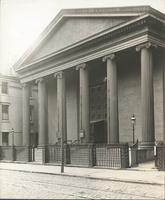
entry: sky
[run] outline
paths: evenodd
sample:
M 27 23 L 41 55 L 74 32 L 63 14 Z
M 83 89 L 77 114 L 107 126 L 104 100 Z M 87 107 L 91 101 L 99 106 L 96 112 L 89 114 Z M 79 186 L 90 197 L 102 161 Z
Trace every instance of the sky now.
M 72 8 L 103 7 L 129 6 L 144 5 L 149 5 L 158 10 L 165 13 L 165 0 L 0 0 L 0 73 L 7 74 L 11 71 L 11 69 L 14 64 L 22 55 L 31 44 L 36 40 L 39 35 L 50 22 L 57 14 L 61 9 L 66 8 Z

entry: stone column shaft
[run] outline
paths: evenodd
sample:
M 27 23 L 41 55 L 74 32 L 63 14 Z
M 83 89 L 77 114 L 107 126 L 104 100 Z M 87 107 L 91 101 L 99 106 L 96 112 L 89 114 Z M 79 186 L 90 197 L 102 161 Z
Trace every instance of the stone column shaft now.
M 80 89 L 80 95 L 79 100 L 80 98 L 79 113 L 79 120 L 80 120 L 79 124 L 80 132 L 83 132 L 85 136 L 83 140 L 83 142 L 88 143 L 90 141 L 89 130 L 89 83 L 88 74 L 88 70 L 85 63 L 78 66 L 77 65 L 77 69 L 79 69 L 79 73 Z
M 47 144 L 47 114 L 47 94 L 45 80 L 42 78 L 37 80 L 38 84 L 38 109 L 39 113 L 38 118 L 39 122 L 38 126 L 39 124 L 39 146 L 45 146 L 43 145 Z
M 114 54 L 110 54 L 112 55 L 106 56 L 103 59 L 103 61 L 107 61 L 107 140 L 108 144 L 120 143 L 119 142 L 119 129 L 118 110 L 118 95 L 117 72 L 117 68 Z
M 23 145 L 26 146 L 30 145 L 30 108 L 29 110 L 30 106 L 30 89 L 29 85 L 25 83 L 23 86 Z
M 64 144 L 66 141 L 67 143 L 67 134 L 66 117 L 66 99 L 65 82 L 65 76 L 63 72 L 59 72 L 54 75 L 57 77 L 57 123 L 58 133 L 58 137 L 62 139 Z M 61 137 L 62 136 L 64 137 Z
M 142 112 L 142 142 L 154 142 L 154 105 L 153 86 L 153 73 L 152 56 L 152 52 L 151 48 L 142 48 L 141 51 L 141 94 Z
M 165 49 L 163 49 L 163 125 L 164 123 L 163 128 L 163 140 L 165 143 Z

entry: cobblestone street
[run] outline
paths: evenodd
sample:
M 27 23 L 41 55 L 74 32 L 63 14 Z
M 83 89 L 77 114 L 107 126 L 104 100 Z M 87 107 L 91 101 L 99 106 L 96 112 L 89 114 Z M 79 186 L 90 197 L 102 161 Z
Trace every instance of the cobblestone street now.
M 97 199 L 101 198 L 116 199 L 164 199 L 164 185 L 158 184 L 157 185 L 138 183 L 128 183 L 116 181 L 98 180 L 94 180 L 86 178 L 73 177 L 56 175 L 34 173 L 5 170 L 0 169 L 0 198 L 28 198 L 51 199 L 61 198 L 66 199 Z

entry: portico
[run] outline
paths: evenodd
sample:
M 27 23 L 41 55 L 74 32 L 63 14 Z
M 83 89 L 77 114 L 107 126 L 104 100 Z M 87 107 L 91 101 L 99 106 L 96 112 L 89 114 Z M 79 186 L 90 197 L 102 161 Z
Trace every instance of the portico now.
M 36 50 L 32 51 L 28 57 L 25 56 L 22 63 L 16 63 L 16 71 L 19 73 L 22 83 L 26 84 L 23 95 L 24 102 L 23 119 L 23 138 L 24 144 L 28 144 L 29 132 L 29 108 L 28 104 L 29 98 L 28 85 L 35 82 L 38 86 L 39 146 L 52 145 L 61 141 L 61 134 L 64 143 L 88 144 L 95 143 L 105 143 L 109 145 L 118 145 L 124 142 L 131 143 L 132 139 L 131 131 L 130 118 L 133 113 L 137 116 L 136 137 L 140 142 L 140 146 L 144 148 L 153 147 L 155 140 L 159 140 L 163 135 L 163 128 L 164 124 L 163 113 L 164 106 L 163 101 L 163 75 L 164 69 L 161 64 L 157 59 L 157 52 L 162 52 L 165 46 L 164 33 L 164 24 L 165 16 L 149 7 L 139 7 L 134 9 L 126 8 L 105 10 L 100 8 L 100 13 L 93 10 L 85 10 L 81 17 L 85 19 L 87 12 L 92 19 L 95 14 L 104 22 L 103 13 L 106 12 L 107 19 L 116 21 L 117 25 L 105 29 L 64 47 L 50 53 L 49 44 L 50 40 L 56 40 L 55 36 L 44 35 L 45 39 Z M 56 29 L 60 22 L 56 23 L 56 19 L 51 30 Z M 67 10 L 60 13 L 61 21 L 65 22 L 63 15 Z M 97 140 L 96 137 L 105 139 Z M 77 14 L 72 11 L 75 15 L 75 20 Z M 160 57 L 163 63 L 163 56 Z M 96 126 L 99 131 L 97 134 Z M 121 19 L 123 15 L 123 22 Z

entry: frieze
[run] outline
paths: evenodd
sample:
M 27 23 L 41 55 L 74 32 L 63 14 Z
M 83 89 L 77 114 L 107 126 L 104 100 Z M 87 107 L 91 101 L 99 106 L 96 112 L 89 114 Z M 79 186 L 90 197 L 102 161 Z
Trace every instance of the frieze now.
M 35 64 L 35 67 L 41 67 L 40 64 L 48 62 L 48 60 L 56 60 L 54 59 L 66 56 L 68 57 L 70 54 L 81 50 L 99 44 L 97 43 L 102 43 L 107 41 L 105 40 L 113 40 L 117 38 L 118 37 L 122 37 L 128 34 L 133 32 L 131 31 L 137 32 L 135 31 L 140 29 L 139 28 L 143 29 L 143 28 L 147 27 L 148 20 L 147 19 L 152 17 L 148 16 L 146 17 L 148 18 L 138 20 L 133 23 L 126 25 L 118 29 L 110 30 L 112 29 L 105 31 L 108 33 L 101 33 L 99 34 L 101 35 L 86 42 L 84 41 L 86 40 L 80 42 L 80 45 L 72 45 L 76 47 L 73 47 L 73 49 L 71 44 L 71 47 L 56 52 L 52 54 L 47 56 L 40 60 L 36 60 L 33 65 L 33 63 L 25 66 L 26 69 L 26 66 L 29 70 L 29 68 L 33 68 Z M 21 68 L 16 71 L 21 72 Z M 47 58 L 48 56 L 48 59 Z M 23 72 L 23 69 L 22 70 Z
M 26 70 L 25 68 L 26 73 L 22 74 L 21 78 L 21 82 L 24 82 L 35 79 L 42 76 L 46 76 L 54 73 L 58 71 L 67 69 L 71 67 L 74 67 L 82 63 L 87 62 L 94 59 L 102 57 L 106 55 L 126 49 L 130 47 L 134 47 L 142 43 L 149 41 L 156 43 L 158 46 L 165 47 L 165 40 L 164 42 L 157 37 L 157 38 L 153 37 L 150 33 L 148 36 L 148 31 L 146 30 L 141 30 L 135 34 L 133 33 L 114 41 L 109 41 L 105 43 L 98 44 L 98 47 L 91 47 L 87 49 L 84 51 L 77 52 L 71 55 L 60 57 L 63 59 L 57 59 L 56 57 L 56 63 L 52 61 L 52 62 L 45 64 L 44 65 L 44 71 L 42 68 L 40 63 L 40 69 L 35 69 L 35 71 L 31 70 Z

